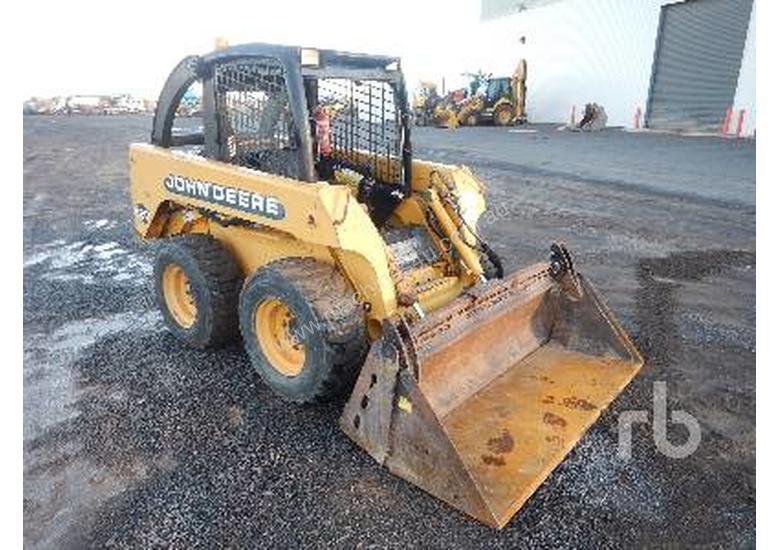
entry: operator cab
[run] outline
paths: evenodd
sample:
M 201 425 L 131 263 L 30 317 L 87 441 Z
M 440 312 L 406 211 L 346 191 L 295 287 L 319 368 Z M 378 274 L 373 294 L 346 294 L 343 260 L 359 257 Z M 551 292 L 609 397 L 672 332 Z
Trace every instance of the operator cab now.
M 493 106 L 498 101 L 503 98 L 511 99 L 512 92 L 511 89 L 511 79 L 507 77 L 502 77 L 500 78 L 492 78 L 484 83 L 484 93 L 487 106 Z
M 249 44 L 221 49 L 204 56 L 192 56 L 182 61 L 170 75 L 158 101 L 151 142 L 164 147 L 199 146 L 199 154 L 212 159 L 306 182 L 323 181 L 350 187 L 359 201 L 366 205 L 372 219 L 379 227 L 388 219 L 397 205 L 411 193 L 411 154 L 406 92 L 398 58 L 262 44 Z M 202 126 L 197 132 L 177 133 L 173 131 L 173 119 L 193 82 L 202 87 Z

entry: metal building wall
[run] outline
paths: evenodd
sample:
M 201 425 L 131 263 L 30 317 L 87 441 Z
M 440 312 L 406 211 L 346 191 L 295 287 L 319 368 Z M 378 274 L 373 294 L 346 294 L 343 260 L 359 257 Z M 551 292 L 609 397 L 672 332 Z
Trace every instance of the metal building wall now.
M 480 51 L 482 63 L 476 66 L 497 74 L 510 74 L 520 57 L 528 60 L 528 111 L 531 122 L 568 122 L 573 105 L 580 112 L 586 103 L 594 101 L 604 106 L 609 118 L 609 125 L 630 126 L 637 106 L 644 109 L 651 72 L 659 12 L 663 0 L 563 0 L 481 23 L 481 35 L 469 42 Z
M 734 99 L 734 113 L 736 117 L 732 115 L 732 123 L 728 131 L 736 134 L 739 118 L 744 112 L 744 117 L 741 130 L 743 135 L 754 135 L 756 131 L 756 40 L 756 3 L 754 0 L 750 23 L 745 43 L 740 74 Z
M 531 122 L 567 122 L 573 105 L 580 111 L 585 103 L 595 101 L 605 106 L 611 125 L 633 127 L 637 107 L 641 110 L 640 122 L 644 120 L 654 61 L 659 22 L 662 6 L 672 4 L 673 0 L 561 0 L 484 21 L 480 24 L 479 33 L 469 40 L 470 60 L 459 63 L 467 70 L 483 69 L 495 73 L 510 73 L 520 56 L 528 59 L 528 111 Z M 752 132 L 755 109 L 755 62 L 755 35 L 753 14 L 735 99 L 734 112 L 746 109 L 743 133 Z M 736 131 L 736 114 L 730 132 Z

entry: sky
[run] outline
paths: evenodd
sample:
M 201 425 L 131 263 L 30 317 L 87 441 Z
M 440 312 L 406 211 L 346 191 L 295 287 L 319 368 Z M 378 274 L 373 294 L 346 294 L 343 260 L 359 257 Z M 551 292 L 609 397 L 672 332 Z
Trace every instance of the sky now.
M 568 121 L 572 107 L 596 100 L 607 108 L 611 124 L 630 124 L 637 107 L 645 103 L 654 50 L 660 4 L 668 0 L 605 0 L 594 5 L 590 0 L 520 0 L 529 8 L 516 16 L 480 22 L 481 0 L 318 0 L 191 1 L 177 2 L 138 0 L 126 3 L 39 0 L 24 8 L 25 33 L 17 42 L 24 44 L 24 78 L 15 82 L 24 98 L 35 96 L 132 94 L 146 99 L 156 99 L 168 74 L 183 57 L 213 51 L 217 37 L 225 37 L 230 44 L 265 42 L 400 56 L 410 92 L 422 79 L 440 84 L 444 76 L 447 91 L 469 83 L 463 73 L 481 70 L 498 75 L 511 75 L 520 57 L 528 59 L 528 112 L 534 121 Z
M 25 19 L 36 23 L 28 28 L 34 33 L 25 53 L 27 70 L 21 87 L 26 96 L 129 93 L 152 99 L 156 98 L 169 72 L 182 57 L 213 50 L 216 38 L 223 35 L 230 44 L 261 42 L 329 48 L 368 53 L 399 55 L 410 88 L 422 77 L 440 82 L 442 75 L 454 80 L 464 71 L 478 69 L 481 50 L 479 35 L 480 0 L 371 2 L 354 0 L 292 1 L 216 2 L 190 1 L 186 3 L 142 0 L 118 4 L 77 0 L 73 2 L 29 3 Z

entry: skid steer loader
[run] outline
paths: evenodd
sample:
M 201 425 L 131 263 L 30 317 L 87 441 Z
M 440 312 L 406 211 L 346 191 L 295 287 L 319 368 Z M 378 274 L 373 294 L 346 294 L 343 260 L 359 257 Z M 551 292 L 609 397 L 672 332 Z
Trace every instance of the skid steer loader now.
M 490 526 L 503 527 L 640 368 L 643 361 L 595 289 L 577 271 L 565 246 L 553 243 L 550 259 L 506 275 L 499 258 L 480 235 L 476 224 L 485 207 L 485 187 L 467 168 L 413 159 L 408 104 L 399 58 L 249 43 L 186 58 L 171 72 L 159 96 L 150 143 L 132 144 L 129 153 L 134 225 L 142 240 L 161 239 L 153 274 L 159 306 L 169 329 L 183 341 L 200 348 L 222 345 L 240 334 L 251 365 L 268 386 L 283 398 L 305 403 L 349 394 L 340 423 L 347 435 L 391 471 Z M 176 128 L 175 115 L 184 94 L 195 82 L 202 90 L 202 122 L 189 132 Z

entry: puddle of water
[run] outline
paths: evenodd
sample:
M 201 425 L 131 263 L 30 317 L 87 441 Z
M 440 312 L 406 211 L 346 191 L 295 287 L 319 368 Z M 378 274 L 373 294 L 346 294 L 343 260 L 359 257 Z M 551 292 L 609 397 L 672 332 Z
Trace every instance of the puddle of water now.
M 127 460 L 118 465 L 97 464 L 78 438 L 57 436 L 56 427 L 80 414 L 76 409 L 78 401 L 96 391 L 105 392 L 108 400 L 126 400 L 128 395 L 123 390 L 97 387 L 81 387 L 74 366 L 99 340 L 123 333 L 133 335 L 155 333 L 165 329 L 158 310 L 143 312 L 123 312 L 103 318 L 89 318 L 65 323 L 50 333 L 26 334 L 24 346 L 24 441 L 31 444 L 25 450 L 24 495 L 24 535 L 26 547 L 41 548 L 84 547 L 84 519 L 106 500 L 123 492 L 130 485 L 147 478 L 153 468 L 172 469 L 176 461 L 166 454 L 148 463 L 140 457 L 128 455 Z M 47 434 L 54 434 L 50 440 L 46 440 Z
M 79 241 L 68 243 L 61 239 L 34 247 L 33 253 L 25 257 L 23 265 L 25 269 L 39 266 L 44 269 L 40 276 L 43 280 L 56 281 L 76 281 L 91 285 L 101 280 L 109 279 L 117 283 L 130 284 L 141 286 L 147 283 L 153 272 L 150 262 L 142 255 L 122 247 L 119 243 L 112 241 L 95 244 Z M 85 222 L 85 227 L 92 230 L 103 230 L 114 227 L 116 223 L 105 219 Z
M 24 346 L 24 440 L 28 441 L 37 437 L 51 426 L 73 417 L 76 413 L 71 406 L 78 396 L 71 366 L 86 349 L 102 338 L 121 332 L 158 331 L 163 329 L 162 318 L 157 310 L 144 313 L 124 312 L 104 318 L 90 318 L 66 323 L 51 333 L 26 335 Z
M 733 250 L 704 250 L 672 253 L 665 257 L 643 258 L 637 266 L 636 274 L 640 287 L 637 292 L 637 311 L 639 319 L 639 348 L 649 362 L 664 365 L 673 364 L 676 357 L 680 356 L 681 338 L 681 331 L 678 325 L 680 293 L 684 283 L 699 281 L 719 274 L 729 269 L 743 268 L 755 265 L 755 253 L 747 251 Z
M 117 226 L 117 222 L 104 219 L 98 220 L 89 220 L 83 223 L 88 230 L 105 229 L 109 229 L 113 228 Z

